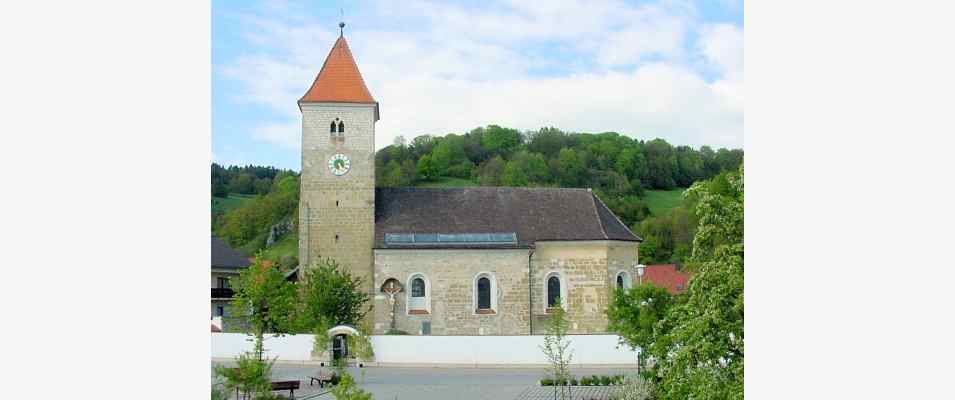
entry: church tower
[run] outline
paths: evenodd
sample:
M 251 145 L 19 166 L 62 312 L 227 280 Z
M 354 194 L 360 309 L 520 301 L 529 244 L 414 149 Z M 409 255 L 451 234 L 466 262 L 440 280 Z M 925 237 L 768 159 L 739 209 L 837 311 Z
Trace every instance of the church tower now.
M 375 124 L 379 118 L 378 104 L 372 97 L 363 80 L 343 33 L 335 43 L 311 87 L 298 102 L 302 117 L 302 144 L 299 235 L 299 258 L 301 265 L 308 267 L 323 257 L 335 259 L 353 275 L 362 278 L 367 292 L 372 295 L 375 192 Z

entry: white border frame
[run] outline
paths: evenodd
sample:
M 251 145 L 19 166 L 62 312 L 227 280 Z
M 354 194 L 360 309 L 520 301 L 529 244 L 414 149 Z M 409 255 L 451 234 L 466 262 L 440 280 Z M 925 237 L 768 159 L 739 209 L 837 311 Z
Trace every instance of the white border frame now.
M 409 275 L 406 282 L 405 291 L 406 295 L 405 302 L 405 315 L 411 316 L 410 300 L 412 291 L 412 283 L 414 279 L 419 277 L 422 278 L 425 284 L 425 302 L 426 306 L 425 311 L 427 311 L 429 315 L 432 313 L 431 300 L 431 283 L 427 275 L 422 272 L 416 272 Z

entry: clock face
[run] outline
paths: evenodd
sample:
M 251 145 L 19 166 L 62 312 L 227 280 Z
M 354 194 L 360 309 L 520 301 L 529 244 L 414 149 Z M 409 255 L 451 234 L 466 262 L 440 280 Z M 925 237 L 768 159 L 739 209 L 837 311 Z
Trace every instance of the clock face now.
M 328 163 L 328 167 L 331 172 L 336 176 L 341 176 L 347 173 L 350 169 L 350 161 L 348 157 L 342 154 L 335 154 L 329 159 Z

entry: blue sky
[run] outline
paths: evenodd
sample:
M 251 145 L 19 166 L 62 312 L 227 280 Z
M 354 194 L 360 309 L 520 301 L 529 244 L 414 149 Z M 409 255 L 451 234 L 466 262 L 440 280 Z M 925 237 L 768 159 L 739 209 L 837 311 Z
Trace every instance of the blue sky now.
M 212 6 L 212 158 L 222 164 L 255 164 L 300 169 L 300 115 L 295 101 L 308 89 L 338 34 L 338 23 L 344 8 L 345 34 L 367 85 L 382 108 L 376 136 L 377 148 L 389 145 L 399 135 L 409 139 L 424 134 L 462 133 L 490 123 L 526 130 L 552 125 L 566 131 L 589 132 L 616 131 L 639 139 L 663 138 L 674 144 L 743 147 L 742 1 L 510 1 L 464 2 L 400 1 L 269 1 L 265 2 L 215 1 Z

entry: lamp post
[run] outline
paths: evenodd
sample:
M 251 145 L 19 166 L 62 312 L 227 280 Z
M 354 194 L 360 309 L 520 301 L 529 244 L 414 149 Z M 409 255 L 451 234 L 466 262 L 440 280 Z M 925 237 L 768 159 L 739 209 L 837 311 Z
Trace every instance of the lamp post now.
M 639 284 L 642 285 L 642 279 L 645 274 L 646 265 L 641 264 L 636 265 L 637 274 L 639 278 Z M 641 359 L 642 353 L 644 349 L 640 347 L 640 351 L 637 354 L 637 372 L 640 373 L 642 372 L 642 366 Z

